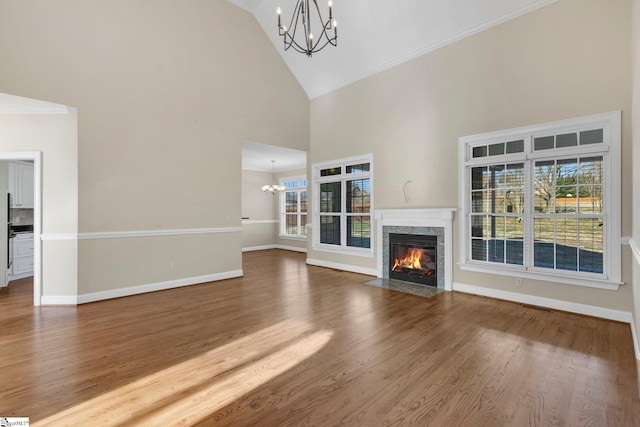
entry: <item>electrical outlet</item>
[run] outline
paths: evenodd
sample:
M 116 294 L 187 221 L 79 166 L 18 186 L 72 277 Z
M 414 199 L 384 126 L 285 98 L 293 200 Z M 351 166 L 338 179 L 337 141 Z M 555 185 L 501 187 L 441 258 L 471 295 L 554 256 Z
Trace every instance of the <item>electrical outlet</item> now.
M 170 269 L 173 270 L 176 268 L 176 264 L 175 262 L 171 262 L 170 265 Z
M 518 287 L 523 287 L 523 279 L 521 278 L 516 278 L 516 283 L 514 284 Z

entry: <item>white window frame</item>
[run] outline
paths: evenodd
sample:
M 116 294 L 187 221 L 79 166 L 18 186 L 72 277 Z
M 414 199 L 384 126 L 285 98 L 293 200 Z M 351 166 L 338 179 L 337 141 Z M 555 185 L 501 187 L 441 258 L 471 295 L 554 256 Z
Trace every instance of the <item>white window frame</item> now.
M 458 220 L 459 226 L 459 268 L 464 270 L 606 289 L 617 290 L 621 283 L 621 111 L 605 113 L 535 125 L 463 137 L 459 138 L 459 203 L 461 214 Z M 525 188 L 526 198 L 524 215 L 529 219 L 524 231 L 524 245 L 533 245 L 533 221 L 534 211 L 531 199 L 534 169 L 531 165 L 538 159 L 559 159 L 571 156 L 583 156 L 592 154 L 602 155 L 604 164 L 603 191 L 603 217 L 606 225 L 603 237 L 603 274 L 536 268 L 527 264 L 526 259 L 523 265 L 501 264 L 471 259 L 470 219 L 471 167 L 505 163 L 525 163 Z M 556 135 L 602 127 L 604 143 L 533 151 L 533 138 L 548 135 Z M 524 140 L 524 153 L 519 153 L 473 158 L 472 153 L 473 146 L 509 141 Z
M 317 251 L 321 251 L 366 257 L 373 257 L 375 244 L 374 207 L 374 173 L 373 154 L 369 154 L 316 163 L 312 164 L 313 196 L 312 210 L 313 218 L 312 226 L 313 234 L 312 248 Z M 369 214 L 371 227 L 370 234 L 370 248 L 362 248 L 347 246 L 347 223 L 346 202 L 346 181 L 368 178 L 370 186 L 370 210 Z M 338 181 L 342 182 L 340 219 L 341 223 L 341 245 L 324 244 L 320 242 L 320 184 Z M 346 174 L 346 166 L 369 163 L 369 172 Z M 320 175 L 322 169 L 341 167 L 342 174 L 322 177 Z M 360 213 L 358 216 L 367 216 Z
M 306 226 L 301 226 L 301 215 L 307 216 L 307 224 L 309 219 L 308 209 L 309 205 L 308 180 L 306 176 L 303 175 L 299 176 L 280 177 L 279 182 L 280 186 L 285 186 L 287 182 L 295 181 L 299 183 L 302 179 L 308 183 L 304 186 L 298 185 L 294 187 L 286 188 L 280 193 L 279 212 L 280 225 L 279 230 L 279 237 L 284 239 L 301 240 L 307 241 L 307 236 L 300 233 L 301 229 L 306 229 Z M 297 218 L 298 234 L 296 235 L 286 233 L 286 214 L 292 215 L 294 213 L 286 213 L 286 192 L 296 192 L 297 196 L 297 210 L 296 214 Z M 307 192 L 307 212 L 302 213 L 300 209 L 301 203 L 301 192 Z

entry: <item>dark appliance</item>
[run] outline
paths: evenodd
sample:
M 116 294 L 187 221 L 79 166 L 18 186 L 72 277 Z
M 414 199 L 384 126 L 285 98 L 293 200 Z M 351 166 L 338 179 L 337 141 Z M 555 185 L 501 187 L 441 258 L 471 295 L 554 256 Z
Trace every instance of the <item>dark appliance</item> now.
M 13 216 L 12 197 L 11 193 L 8 193 L 7 196 L 7 269 L 11 268 L 13 257 L 12 251 L 13 251 L 12 239 L 16 236 L 12 223 Z

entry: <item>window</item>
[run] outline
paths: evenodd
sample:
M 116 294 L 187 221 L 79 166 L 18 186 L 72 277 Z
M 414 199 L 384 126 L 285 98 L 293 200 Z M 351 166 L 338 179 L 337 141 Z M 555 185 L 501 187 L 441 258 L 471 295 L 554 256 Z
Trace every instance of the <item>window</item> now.
M 620 248 L 620 112 L 615 112 L 516 129 L 460 138 L 460 170 L 465 174 L 460 180 L 460 205 L 464 213 L 460 223 L 462 259 L 461 268 L 465 269 L 604 288 L 617 289 L 621 279 Z
M 371 229 L 372 225 L 372 155 L 321 163 L 313 165 L 315 202 L 314 215 L 314 248 L 335 251 L 347 250 L 351 253 L 372 255 Z
M 280 179 L 280 185 L 284 186 L 285 190 L 280 194 L 280 235 L 283 237 L 306 238 L 307 210 L 307 181 L 306 177 L 287 177 Z

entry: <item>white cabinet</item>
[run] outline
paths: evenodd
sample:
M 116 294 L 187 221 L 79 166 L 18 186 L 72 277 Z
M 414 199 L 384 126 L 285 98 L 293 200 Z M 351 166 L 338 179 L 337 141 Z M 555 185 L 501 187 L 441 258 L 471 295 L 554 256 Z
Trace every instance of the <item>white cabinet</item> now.
M 9 163 L 9 191 L 12 195 L 13 208 L 34 208 L 34 168 L 33 164 L 25 163 L 19 162 L 21 163 Z
M 32 276 L 33 275 L 34 247 L 34 233 L 18 233 L 14 239 L 12 239 L 13 249 L 13 259 L 11 276 L 11 280 Z

